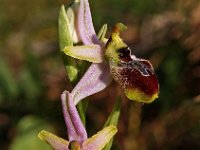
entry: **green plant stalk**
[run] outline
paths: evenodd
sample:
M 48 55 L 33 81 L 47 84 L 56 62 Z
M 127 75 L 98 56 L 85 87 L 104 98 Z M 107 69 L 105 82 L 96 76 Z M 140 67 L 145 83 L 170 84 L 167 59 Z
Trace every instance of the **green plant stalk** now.
M 118 97 L 117 96 L 115 104 L 112 111 L 107 120 L 105 124 L 104 123 L 104 127 L 111 125 L 117 126 L 120 114 L 121 104 L 121 99 L 122 98 Z M 108 144 L 102 149 L 104 150 L 110 150 L 113 143 L 114 138 L 112 138 Z

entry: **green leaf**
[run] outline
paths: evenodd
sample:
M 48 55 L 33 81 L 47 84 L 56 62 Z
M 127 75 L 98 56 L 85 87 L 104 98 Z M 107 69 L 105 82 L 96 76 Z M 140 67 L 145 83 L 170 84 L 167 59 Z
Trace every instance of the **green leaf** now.
M 59 18 L 59 36 L 60 46 L 60 50 L 63 51 L 64 48 L 69 46 L 73 46 L 73 40 L 70 34 L 70 29 L 69 21 L 67 17 L 64 5 L 62 5 L 61 8 Z M 62 56 L 64 61 L 65 67 L 70 81 L 73 85 L 75 83 L 77 79 L 78 71 L 75 59 L 68 56 L 67 56 L 62 52 Z
M 73 42 L 72 38 L 70 34 L 70 30 L 69 27 L 70 27 L 68 18 L 67 17 L 66 10 L 65 12 L 65 7 L 63 4 L 61 7 L 59 18 L 59 34 L 60 46 L 61 51 L 62 49 L 63 51 L 64 47 L 69 46 L 73 46 Z
M 121 102 L 121 100 L 119 96 L 116 100 L 115 104 L 111 113 L 104 126 L 105 127 L 111 125 L 117 126 L 120 114 Z M 110 150 L 111 147 L 113 142 L 114 136 L 109 142 L 103 149 L 104 150 Z

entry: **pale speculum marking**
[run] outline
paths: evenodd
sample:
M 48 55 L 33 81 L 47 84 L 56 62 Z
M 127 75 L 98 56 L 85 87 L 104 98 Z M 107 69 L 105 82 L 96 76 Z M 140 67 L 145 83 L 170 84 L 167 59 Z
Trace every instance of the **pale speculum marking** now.
M 120 65 L 122 67 L 124 67 L 128 69 L 133 70 L 135 69 L 141 73 L 141 75 L 145 76 L 149 76 L 154 74 L 153 70 L 148 66 L 145 64 L 144 64 L 141 62 L 137 60 L 131 60 L 133 61 L 125 62 L 120 62 L 119 66 Z
M 138 59 L 133 60 L 131 57 L 131 49 L 128 47 L 124 47 L 126 48 L 119 49 L 118 51 L 120 59 L 121 60 L 118 65 L 120 66 L 118 67 L 123 67 L 134 71 L 134 69 L 135 69 L 141 73 L 141 75 L 145 76 L 149 76 L 154 74 L 154 72 L 151 67 L 150 65 L 145 64 L 142 60 Z M 148 63 L 147 61 L 146 63 Z

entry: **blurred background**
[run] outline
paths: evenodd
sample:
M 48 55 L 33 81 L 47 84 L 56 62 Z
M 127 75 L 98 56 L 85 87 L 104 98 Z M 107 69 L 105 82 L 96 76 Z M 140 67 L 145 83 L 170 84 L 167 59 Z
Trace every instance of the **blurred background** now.
M 91 0 L 90 1 L 94 24 L 97 32 L 104 23 L 108 24 L 109 30 L 107 36 L 108 38 L 114 24 L 121 21 L 129 27 L 123 34 L 123 38 L 129 45 L 137 57 L 146 58 L 150 60 L 155 68 L 160 85 L 160 91 L 159 98 L 151 104 L 139 104 L 135 102 L 131 102 L 126 99 L 121 90 L 114 81 L 106 90 L 91 96 L 87 114 L 87 127 L 90 136 L 101 129 L 112 108 L 114 102 L 117 95 L 121 94 L 123 102 L 118 134 L 115 139 L 113 149 L 119 150 L 199 150 L 200 148 L 200 33 L 200 4 L 199 0 L 175 0 L 173 1 L 163 0 Z M 63 63 L 59 53 L 58 38 L 58 16 L 60 7 L 62 3 L 69 4 L 70 1 L 52 0 L 0 0 L 0 150 L 21 150 L 25 149 L 34 150 L 49 150 L 50 147 L 38 139 L 37 135 L 40 130 L 44 129 L 66 138 L 66 129 L 62 115 L 60 97 L 61 92 L 66 89 L 70 90 L 72 89 L 65 72 Z

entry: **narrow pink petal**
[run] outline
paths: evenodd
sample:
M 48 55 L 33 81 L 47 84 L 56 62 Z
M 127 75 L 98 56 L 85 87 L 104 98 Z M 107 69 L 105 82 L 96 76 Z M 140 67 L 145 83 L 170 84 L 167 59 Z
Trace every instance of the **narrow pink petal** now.
M 79 35 L 82 40 L 82 42 L 86 45 L 95 43 L 93 44 L 99 44 L 103 45 L 102 44 L 98 39 L 97 37 L 93 26 L 91 14 L 89 5 L 88 0 L 80 0 L 80 6 L 79 6 L 77 26 Z
M 80 0 L 80 4 L 78 14 L 78 22 L 77 20 L 78 26 L 77 24 L 78 29 L 78 33 L 82 41 L 85 45 L 92 44 L 93 44 L 93 43 L 90 36 L 88 35 L 86 26 L 85 25 L 85 13 L 84 0 Z
M 90 35 L 96 35 L 96 34 L 93 24 L 91 13 L 89 4 L 88 0 L 84 0 L 85 4 L 84 3 L 85 8 L 84 6 L 85 10 L 84 8 L 85 12 L 85 23 L 87 26 L 87 30 L 91 31 L 90 32 Z
M 86 60 L 90 62 L 97 63 L 99 63 L 103 61 L 104 59 L 103 54 L 102 47 L 96 44 L 94 45 L 87 45 L 81 46 L 69 47 L 65 47 L 64 51 L 63 51 L 65 54 L 78 59 L 82 60 Z
M 42 140 L 46 142 L 50 145 L 56 150 L 69 150 L 68 148 L 69 142 L 49 132 L 44 130 L 42 130 L 38 135 L 38 137 Z
M 99 132 L 90 138 L 83 142 L 81 150 L 102 150 L 105 146 L 113 137 L 117 132 L 117 130 L 116 126 L 115 126 L 109 125 L 111 126 L 108 126 L 103 129 Z
M 85 16 L 84 20 L 85 18 L 85 23 L 87 31 L 92 40 L 93 43 L 102 45 L 102 44 L 98 38 L 95 31 L 92 19 L 90 8 L 88 0 L 85 0 Z
M 91 64 L 91 65 L 85 74 L 79 82 L 75 87 L 71 93 L 73 97 L 75 105 L 81 100 L 86 97 L 101 91 L 108 86 L 112 79 L 110 72 L 110 69 L 108 64 L 106 63 L 108 62 L 102 62 L 104 63 L 96 64 L 95 63 Z
M 76 108 L 73 101 L 71 93 L 67 92 L 69 91 L 64 91 L 62 95 L 61 96 L 63 111 L 65 121 L 67 128 L 68 133 L 69 141 L 76 141 L 80 143 L 82 143 L 86 138 L 87 140 L 87 134 L 84 126 L 80 118 Z

